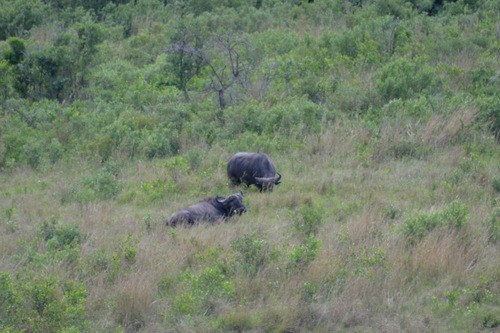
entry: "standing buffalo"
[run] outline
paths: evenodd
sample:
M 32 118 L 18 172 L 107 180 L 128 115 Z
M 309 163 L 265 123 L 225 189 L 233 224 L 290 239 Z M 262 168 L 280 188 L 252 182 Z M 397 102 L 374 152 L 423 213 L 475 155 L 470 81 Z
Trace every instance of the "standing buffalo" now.
M 276 172 L 275 168 L 269 156 L 264 153 L 259 153 L 239 152 L 230 158 L 227 164 L 227 174 L 230 180 L 235 184 L 245 183 L 249 186 L 253 184 L 262 192 L 263 191 L 272 190 L 274 185 L 280 184 L 281 176 L 278 172 L 278 177 L 275 176 Z
M 207 198 L 193 205 L 180 209 L 172 214 L 170 218 L 166 223 L 167 226 L 175 226 L 183 223 L 191 225 L 198 221 L 202 221 L 214 222 L 225 219 L 235 214 L 241 215 L 244 212 L 246 212 L 246 208 L 243 204 L 243 193 L 241 192 L 229 196 L 225 198 L 223 197 Z

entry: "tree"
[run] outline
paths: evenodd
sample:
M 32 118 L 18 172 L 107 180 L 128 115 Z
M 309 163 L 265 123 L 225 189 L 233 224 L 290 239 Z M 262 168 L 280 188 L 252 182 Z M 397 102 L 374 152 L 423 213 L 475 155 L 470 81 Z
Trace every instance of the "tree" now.
M 236 83 L 242 83 L 242 79 L 248 70 L 248 62 L 242 57 L 242 53 L 251 46 L 244 39 L 239 38 L 232 34 L 213 34 L 205 44 L 201 45 L 202 38 L 198 35 L 193 35 L 185 34 L 184 37 L 176 42 L 169 48 L 165 51 L 172 54 L 171 62 L 176 77 L 176 81 L 175 85 L 184 91 L 187 100 L 188 100 L 187 89 L 187 84 L 200 70 L 202 66 L 208 67 L 210 74 L 210 80 L 209 89 L 217 93 L 220 109 L 224 110 L 227 105 L 225 93 L 229 89 Z
M 13 75 L 12 73 L 12 69 L 7 60 L 0 60 L 0 102 L 7 100 L 7 98 L 11 95 L 12 91 L 12 85 L 14 81 Z
M 36 0 L 2 0 L 0 3 L 0 40 L 5 40 L 12 36 L 21 36 L 23 35 L 37 25 L 44 21 L 49 15 L 49 8 L 44 1 Z
M 88 69 L 93 57 L 97 52 L 97 46 L 104 38 L 104 33 L 103 28 L 100 24 L 96 23 L 91 15 L 86 15 L 82 23 L 78 23 L 74 26 L 78 36 L 78 53 L 80 56 L 78 60 L 79 80 L 75 83 L 77 83 L 76 91 L 86 85 L 86 77 Z
M 169 54 L 167 61 L 168 65 L 167 71 L 173 74 L 173 85 L 183 91 L 186 101 L 189 102 L 188 86 L 189 82 L 199 73 L 204 61 L 203 57 L 199 56 L 200 52 L 199 51 L 202 47 L 202 39 L 190 33 L 186 28 L 182 26 L 174 38 L 173 44 L 164 51 Z
M 208 44 L 208 52 L 204 50 L 199 54 L 211 71 L 211 78 L 210 89 L 218 93 L 219 105 L 222 111 L 227 105 L 225 96 L 225 92 L 237 82 L 242 82 L 241 79 L 248 68 L 247 63 L 241 56 L 242 51 L 250 46 L 247 42 L 230 34 L 226 35 L 222 35 L 214 34 Z

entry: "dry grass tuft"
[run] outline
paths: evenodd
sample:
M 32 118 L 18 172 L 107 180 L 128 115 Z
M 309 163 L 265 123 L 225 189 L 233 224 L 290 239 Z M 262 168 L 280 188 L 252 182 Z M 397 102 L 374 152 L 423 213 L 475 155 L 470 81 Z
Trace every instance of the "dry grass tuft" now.
M 438 146 L 442 147 L 450 144 L 456 142 L 461 139 L 468 133 L 467 129 L 473 124 L 478 114 L 477 108 L 464 106 L 465 108 L 454 111 L 447 117 L 439 114 L 433 115 L 422 130 L 422 131 L 418 133 L 418 140 L 428 146 L 434 147 Z
M 118 281 L 114 287 L 115 291 L 114 300 L 114 308 L 113 312 L 116 320 L 127 332 L 134 332 L 144 327 L 151 318 L 147 318 L 151 315 L 152 303 L 157 291 L 156 287 L 148 273 L 135 273 Z
M 466 280 L 471 269 L 477 262 L 480 255 L 477 248 L 467 245 L 468 242 L 464 242 L 462 232 L 457 235 L 456 233 L 448 230 L 436 230 L 417 245 L 411 254 L 413 273 L 428 281 L 437 281 L 440 277 L 445 276 L 455 279 Z

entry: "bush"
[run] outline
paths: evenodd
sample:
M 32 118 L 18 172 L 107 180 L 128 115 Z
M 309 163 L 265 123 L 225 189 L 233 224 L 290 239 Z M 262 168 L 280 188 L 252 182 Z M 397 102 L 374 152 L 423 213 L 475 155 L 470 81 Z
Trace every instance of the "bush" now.
M 491 184 L 494 190 L 498 193 L 500 193 L 500 177 L 498 176 L 496 177 L 495 177 L 491 180 Z
M 39 230 L 39 239 L 45 241 L 46 253 L 39 252 L 37 248 L 39 240 L 38 240 L 33 244 L 32 251 L 29 255 L 28 266 L 35 269 L 44 265 L 49 264 L 72 263 L 76 262 L 80 252 L 82 242 L 86 239 L 86 235 L 81 233 L 79 225 L 60 225 L 54 220 L 49 221 L 51 222 L 44 221 Z
M 376 86 L 379 93 L 385 102 L 398 98 L 403 99 L 407 99 L 420 94 L 436 93 L 437 83 L 437 79 L 435 75 L 435 70 L 427 64 L 425 59 L 419 58 L 411 60 L 401 57 L 387 63 L 377 73 L 378 78 L 376 82 Z
M 305 240 L 305 244 L 300 246 L 294 247 L 291 251 L 287 253 L 287 261 L 286 268 L 289 273 L 293 272 L 297 269 L 304 269 L 315 259 L 318 252 L 321 246 L 321 241 L 316 239 L 311 236 Z
M 82 265 L 81 271 L 83 276 L 88 277 L 94 277 L 100 273 L 107 271 L 110 266 L 111 262 L 111 256 L 102 250 L 97 249 L 90 254 L 84 258 Z
M 24 40 L 16 37 L 12 37 L 7 40 L 10 47 L 6 51 L 5 50 L 3 55 L 6 60 L 7 60 L 9 64 L 13 65 L 17 65 L 23 60 L 25 53 L 26 49 L 25 42 Z
M 173 133 L 168 133 L 161 129 L 156 129 L 146 135 L 141 144 L 142 145 L 141 149 L 145 156 L 150 159 L 157 158 L 162 158 L 174 155 L 178 152 L 179 147 L 174 142 L 173 144 L 169 137 L 174 137 L 177 135 Z
M 254 275 L 258 273 L 274 256 L 272 252 L 267 238 L 258 235 L 254 233 L 252 234 L 247 234 L 239 238 L 231 244 L 232 249 L 238 253 L 236 256 L 236 260 L 245 274 Z
M 293 216 L 294 223 L 293 225 L 295 230 L 303 239 L 307 239 L 312 236 L 315 236 L 318 232 L 322 224 L 325 211 L 322 203 L 315 202 L 307 205 L 302 206 L 298 211 L 294 212 L 294 218 Z
M 47 147 L 47 153 L 50 163 L 54 164 L 62 158 L 64 152 L 64 148 L 62 144 L 60 143 L 58 139 L 54 138 L 53 137 L 50 143 Z
M 34 139 L 28 141 L 24 147 L 24 152 L 25 159 L 30 166 L 35 169 L 42 163 L 43 156 L 44 154 L 44 148 L 43 143 L 38 140 Z
M 34 277 L 14 278 L 7 272 L 0 272 L 0 330 L 7 332 L 19 332 L 23 331 L 38 332 L 53 332 L 86 331 L 89 327 L 89 323 L 85 320 L 86 316 L 85 304 L 87 291 L 82 285 L 54 277 Z
M 126 235 L 128 236 L 118 238 L 120 242 L 109 258 L 102 250 L 97 252 L 89 259 L 89 263 L 94 265 L 94 267 L 90 266 L 89 269 L 103 270 L 108 267 L 106 270 L 108 274 L 107 278 L 109 282 L 113 282 L 120 276 L 129 274 L 131 269 L 135 263 L 139 252 L 137 246 L 139 239 L 131 234 Z
M 23 155 L 23 150 L 27 140 L 31 134 L 29 129 L 25 128 L 21 125 L 17 133 L 11 130 L 10 128 L 6 130 L 2 129 L 3 138 L 2 136 L 0 155 L 0 167 L 10 167 L 19 165 L 24 162 Z
M 11 1 L 3 1 L 1 10 L 0 11 L 0 40 L 4 40 L 10 36 L 18 36 L 30 30 L 34 26 L 41 23 L 44 19 L 49 16 L 48 6 L 44 3 L 36 0 L 15 0 Z
M 468 207 L 459 201 L 457 200 L 444 207 L 442 210 L 427 212 L 420 212 L 407 218 L 403 223 L 401 230 L 407 239 L 410 245 L 414 245 L 437 227 L 440 226 L 460 230 L 467 222 Z
M 479 104 L 481 108 L 481 117 L 487 125 L 492 133 L 495 137 L 497 141 L 500 141 L 500 96 L 492 96 L 484 97 L 479 100 Z
M 68 247 L 72 248 L 80 246 L 83 239 L 84 239 L 84 235 L 80 233 L 80 227 L 77 225 L 69 225 L 57 227 L 54 224 L 51 226 L 44 222 L 43 229 L 44 234 L 44 238 L 47 243 L 48 250 L 62 250 Z
M 346 29 L 340 33 L 334 41 L 334 44 L 339 53 L 346 56 L 350 58 L 355 58 L 358 56 L 359 48 L 359 44 L 362 38 L 362 34 L 359 28 L 354 29 Z
M 110 199 L 116 197 L 119 193 L 121 189 L 120 184 L 115 175 L 105 170 L 102 170 L 94 176 L 86 176 L 81 179 L 81 183 L 84 190 L 90 191 L 92 195 L 91 200 L 94 198 L 99 199 Z
M 188 271 L 181 276 L 181 280 L 184 283 L 186 290 L 173 298 L 173 306 L 174 314 L 183 315 L 187 315 L 202 314 L 206 315 L 213 311 L 212 302 L 218 299 L 231 299 L 234 295 L 235 287 L 233 282 L 218 268 L 208 267 L 198 274 L 194 274 Z
M 108 200 L 116 197 L 120 192 L 122 187 L 117 177 L 117 170 L 108 164 L 99 170 L 96 174 L 83 176 L 79 180 L 77 184 L 62 193 L 61 199 L 62 203 L 70 202 L 74 201 L 79 202 L 87 202 L 99 200 Z

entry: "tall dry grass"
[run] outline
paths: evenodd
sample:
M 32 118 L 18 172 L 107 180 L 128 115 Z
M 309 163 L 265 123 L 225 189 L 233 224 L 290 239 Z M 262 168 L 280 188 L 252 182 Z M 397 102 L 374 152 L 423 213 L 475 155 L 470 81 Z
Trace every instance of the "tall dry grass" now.
M 222 162 L 233 153 L 217 146 L 202 149 L 204 158 L 198 170 L 211 170 L 212 174 L 201 183 L 198 171 L 180 170 L 174 175 L 161 160 L 123 162 L 118 177 L 123 189 L 115 199 L 89 202 L 64 202 L 60 199 L 85 173 L 97 169 L 93 165 L 59 166 L 37 171 L 25 169 L 1 177 L 2 187 L 0 238 L 0 267 L 1 271 L 22 272 L 24 245 L 37 238 L 40 223 L 55 218 L 61 225 L 76 224 L 85 236 L 76 265 L 59 266 L 50 273 L 71 278 L 84 284 L 87 290 L 87 316 L 96 331 L 110 331 L 120 327 L 126 332 L 199 331 L 323 331 L 412 332 L 450 330 L 451 326 L 463 330 L 470 324 L 472 331 L 480 329 L 481 316 L 440 320 L 437 304 L 446 304 L 446 293 L 469 289 L 499 294 L 500 271 L 498 264 L 499 246 L 488 242 L 488 230 L 485 222 L 499 196 L 487 182 L 498 172 L 498 154 L 475 161 L 458 141 L 464 130 L 474 122 L 474 110 L 465 110 L 446 118 L 437 117 L 413 127 L 411 139 L 404 124 L 386 124 L 377 139 L 362 125 L 340 122 L 318 135 L 307 138 L 304 149 L 272 154 L 284 181 L 270 193 L 244 188 L 247 213 L 223 223 L 168 229 L 163 223 L 173 211 L 217 192 L 226 195 L 238 190 L 229 188 Z M 400 230 L 407 218 L 419 212 L 437 211 L 454 200 L 461 200 L 468 208 L 467 226 L 457 231 L 441 227 L 433 230 L 412 247 Z M 306 207 L 321 207 L 319 231 L 312 236 L 322 243 L 313 260 L 296 269 L 288 266 L 293 251 L 304 244 L 304 238 L 296 228 Z M 268 243 L 267 261 L 252 275 L 240 268 L 233 242 L 251 233 Z M 228 296 L 212 298 L 203 294 L 204 290 L 191 291 L 194 281 L 209 269 L 215 269 L 234 289 Z M 149 200 L 140 187 L 145 182 L 175 177 L 178 184 L 174 192 L 168 192 L 159 200 Z M 409 139 L 428 151 L 421 156 L 394 156 L 390 149 L 394 143 Z M 464 294 L 462 303 L 452 308 L 461 313 L 474 299 Z M 182 301 L 194 307 L 197 313 L 182 312 Z M 190 292 L 201 300 L 185 301 Z M 38 251 L 46 251 L 43 241 Z M 482 145 L 479 135 L 476 145 Z

